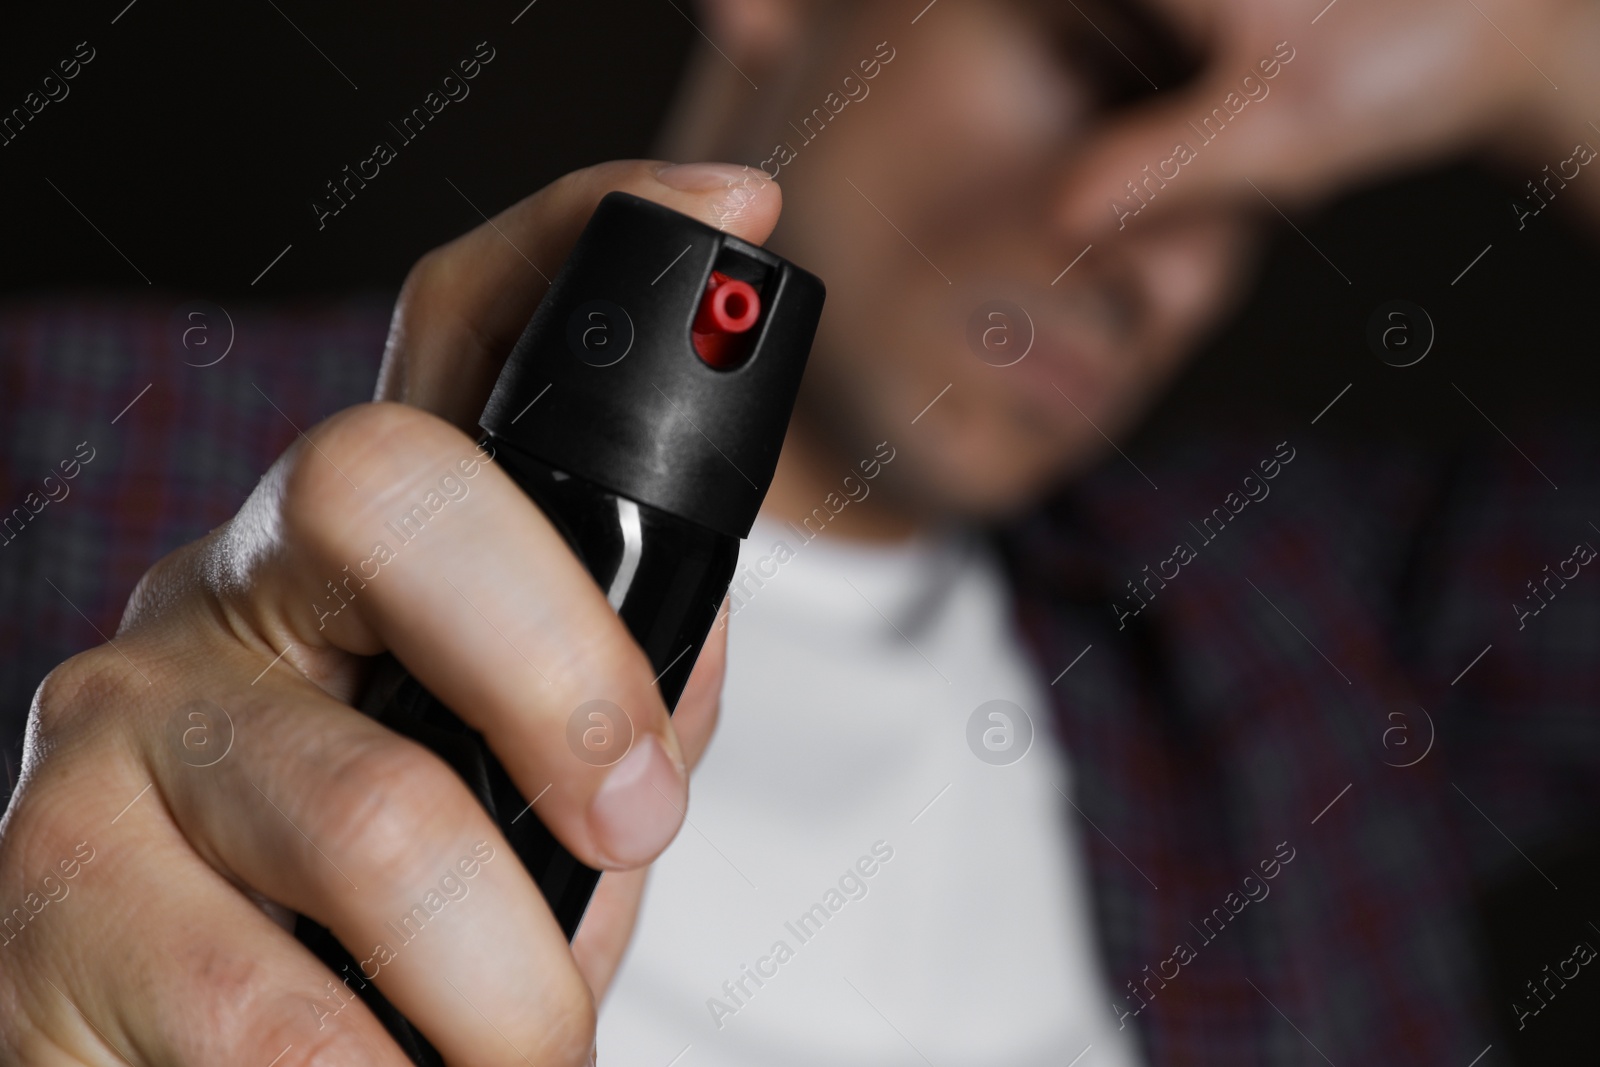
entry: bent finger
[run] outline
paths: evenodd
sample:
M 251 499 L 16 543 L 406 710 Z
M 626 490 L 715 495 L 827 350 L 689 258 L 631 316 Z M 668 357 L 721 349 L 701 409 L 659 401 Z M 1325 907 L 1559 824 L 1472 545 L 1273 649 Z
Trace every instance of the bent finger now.
M 378 404 L 350 409 L 320 425 L 274 467 L 213 553 L 218 569 L 251 561 L 223 593 L 256 633 L 280 633 L 298 648 L 332 647 L 363 655 L 389 649 L 419 682 L 483 736 L 542 820 L 579 860 L 599 868 L 623 868 L 649 862 L 670 840 L 681 821 L 688 786 L 681 750 L 647 659 L 559 532 L 496 464 L 475 458 L 469 438 L 432 415 L 402 405 Z M 600 706 L 628 736 L 607 762 L 571 742 L 573 723 Z
M 190 765 L 172 743 L 149 753 L 174 817 L 198 852 L 231 880 L 328 927 L 353 958 L 320 1001 L 319 1027 L 372 982 L 450 1061 L 512 1066 L 524 1062 L 581 1062 L 592 1039 L 592 1002 L 545 901 L 488 814 L 452 769 L 433 754 L 322 694 L 311 685 L 286 676 L 225 699 L 234 739 L 228 754 L 205 766 Z

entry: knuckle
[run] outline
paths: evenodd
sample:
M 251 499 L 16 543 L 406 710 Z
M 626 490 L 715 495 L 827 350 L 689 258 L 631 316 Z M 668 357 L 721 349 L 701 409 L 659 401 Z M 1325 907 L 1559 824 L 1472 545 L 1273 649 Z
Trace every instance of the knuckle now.
M 74 729 L 104 708 L 124 703 L 129 688 L 127 664 L 108 646 L 102 645 L 75 655 L 53 669 L 42 681 L 35 693 L 30 710 L 27 730 L 25 768 L 33 767 L 37 760 L 54 752 Z
M 225 531 L 228 524 L 223 524 L 218 530 L 196 541 L 173 550 L 153 563 L 138 580 L 125 605 L 121 630 L 125 631 L 156 621 L 197 585 L 196 576 L 204 571 L 196 566 L 203 561 L 211 545 L 215 543 L 219 531 Z
M 180 972 L 191 977 L 194 990 L 204 990 L 208 1002 L 207 1012 L 215 1032 L 245 1033 L 256 1027 L 264 1015 L 262 1008 L 273 999 L 271 980 L 266 969 L 257 958 L 241 953 L 235 947 L 207 940 L 189 943 L 179 954 L 183 962 Z
M 364 474 L 374 467 L 382 471 L 387 450 L 398 447 L 411 451 L 407 443 L 425 431 L 432 418 L 419 409 L 392 403 L 365 403 L 342 410 L 312 428 L 299 451 L 295 453 L 284 489 L 287 502 L 326 503 L 330 496 L 342 502 L 350 497 L 351 487 L 345 476 L 360 486 Z
M 465 435 L 439 418 L 412 406 L 394 403 L 368 403 L 344 410 L 315 427 L 293 455 L 283 476 L 281 507 L 287 529 L 318 547 L 336 550 L 356 546 L 357 525 L 368 521 L 398 494 L 404 494 L 418 478 L 435 473 L 428 466 L 428 456 L 471 445 Z
M 368 1036 L 347 1017 L 336 1018 L 346 1004 L 330 979 L 323 990 L 292 988 L 303 985 L 234 947 L 199 943 L 179 955 L 189 979 L 185 996 L 190 1002 L 186 1012 L 198 1025 L 173 1028 L 168 1039 L 177 1047 L 170 1049 L 174 1062 L 246 1062 L 280 1055 L 275 1067 L 331 1067 L 373 1063 Z
M 541 201 L 558 204 L 568 203 L 576 199 L 585 186 L 599 178 L 602 180 L 609 176 L 606 172 L 614 168 L 614 161 L 563 173 L 551 182 L 537 194 Z
M 24 758 L 24 770 L 0 826 L 0 881 L 16 889 L 0 906 L 0 950 L 24 954 L 44 944 L 37 933 L 18 949 L 11 944 L 34 927 L 35 919 L 51 904 L 70 895 L 75 887 L 69 883 L 94 857 L 96 836 L 91 829 L 103 815 L 106 796 L 131 795 L 138 787 L 127 788 L 127 779 L 119 774 L 94 773 L 87 766 L 97 761 L 80 759 L 68 761 L 57 756 L 46 759 L 46 743 L 39 742 L 33 729 Z M 47 936 L 71 939 L 73 926 L 57 923 L 53 928 L 46 922 Z M 6 978 L 6 967 L 0 966 L 0 979 Z M 116 783 L 114 792 L 106 789 L 108 782 Z M 6 1013 L 0 1004 L 0 1019 Z
M 402 338 L 414 338 L 435 334 L 437 325 L 441 320 L 454 322 L 456 318 L 456 301 L 464 286 L 470 285 L 477 265 L 473 250 L 473 231 L 431 250 L 418 259 L 407 274 L 396 307 L 396 328 Z
M 368 1067 L 374 1063 L 390 1061 L 376 1057 L 369 1041 L 349 1026 L 331 1024 L 307 1034 L 305 1025 L 283 1025 L 248 1045 L 241 1043 L 241 1049 L 247 1049 L 252 1057 L 268 1047 L 284 1048 L 283 1058 L 272 1067 Z M 302 1009 L 308 1019 L 312 1016 L 312 1007 Z M 394 1062 L 401 1062 L 396 1051 Z M 232 1062 L 245 1062 L 242 1058 Z
M 199 993 L 201 1003 L 191 1004 L 190 1009 L 203 1017 L 204 1025 L 186 1029 L 196 1041 L 206 1044 L 218 1041 L 262 1048 L 287 1031 L 275 1002 L 281 997 L 281 990 L 274 989 L 271 978 L 260 962 L 230 945 L 191 941 L 177 952 L 189 997 Z M 222 1054 L 222 1049 L 190 1048 L 181 1052 Z
M 550 665 L 551 677 L 571 708 L 560 708 L 564 713 L 591 699 L 604 698 L 617 702 L 628 716 L 635 731 L 649 728 L 667 714 L 652 681 L 652 671 L 642 652 L 613 617 L 598 617 L 591 628 L 579 624 L 571 639 L 563 643 L 564 657 Z
M 359 878 L 403 892 L 436 878 L 439 865 L 455 859 L 449 852 L 488 818 L 458 776 L 446 763 L 416 744 L 395 737 L 379 737 L 357 745 L 335 763 L 314 805 L 316 829 L 312 832 L 332 856 L 349 856 L 362 872 Z M 326 888 L 345 889 L 343 877 L 323 864 L 313 867 Z
M 451 271 L 452 258 L 449 252 L 452 242 L 434 248 L 419 257 L 408 272 L 403 284 L 400 305 L 403 310 L 410 308 L 414 300 L 423 299 L 447 284 Z

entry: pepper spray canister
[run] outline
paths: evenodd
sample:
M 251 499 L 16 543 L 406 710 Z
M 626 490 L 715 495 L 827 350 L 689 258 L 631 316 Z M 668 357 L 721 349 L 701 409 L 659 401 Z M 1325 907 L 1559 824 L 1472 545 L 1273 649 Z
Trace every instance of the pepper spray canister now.
M 648 657 L 668 711 L 675 707 L 732 580 L 741 539 L 748 534 L 771 481 L 825 297 L 821 280 L 763 249 L 636 196 L 606 195 L 509 357 L 481 418 L 484 447 L 555 525 Z M 600 875 L 571 856 L 539 820 L 481 736 L 427 691 L 391 656 L 383 656 L 367 689 L 363 709 L 393 730 L 424 744 L 453 766 L 485 806 L 538 886 L 570 941 Z M 300 916 L 295 934 L 325 962 L 350 994 L 363 998 L 415 1064 L 444 1065 L 441 1057 L 377 989 L 370 972 L 322 926 Z M 574 711 L 568 741 L 579 758 L 603 766 L 621 758 L 632 729 L 621 709 L 597 700 Z M 591 753 L 592 730 L 608 742 Z

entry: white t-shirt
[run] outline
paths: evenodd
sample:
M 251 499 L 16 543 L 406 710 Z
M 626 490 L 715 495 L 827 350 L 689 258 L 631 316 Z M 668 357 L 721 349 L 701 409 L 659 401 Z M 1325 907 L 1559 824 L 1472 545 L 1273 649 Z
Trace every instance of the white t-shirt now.
M 598 1050 L 612 1067 L 815 1067 L 819 1065 L 1130 1067 L 1138 1060 L 1129 1031 L 1119 1031 L 1091 930 L 1078 824 L 1066 799 L 1068 770 L 1049 733 L 1045 687 L 1023 656 L 998 565 L 976 539 L 949 535 L 887 547 L 846 542 L 824 531 L 808 543 L 793 527 L 762 519 L 745 545 L 734 585 L 728 672 L 718 732 L 693 778 L 686 826 L 654 867 L 634 941 L 602 1012 Z

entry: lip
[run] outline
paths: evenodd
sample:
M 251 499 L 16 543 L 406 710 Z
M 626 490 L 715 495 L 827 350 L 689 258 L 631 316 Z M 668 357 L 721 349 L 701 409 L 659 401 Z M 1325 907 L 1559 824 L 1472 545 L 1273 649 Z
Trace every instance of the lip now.
M 990 302 L 1005 302 L 1022 310 L 1033 327 L 1032 343 L 1024 357 L 1009 365 L 984 364 L 974 351 L 965 356 L 978 362 L 988 374 L 1010 379 L 997 385 L 1020 411 L 1030 412 L 1043 420 L 1084 419 L 1100 421 L 1096 415 L 1123 376 L 1115 345 L 1119 333 L 1113 300 L 1114 294 L 1090 282 L 1069 283 L 1058 289 L 996 276 L 971 286 L 961 299 L 966 307 L 977 309 Z
M 1053 413 L 1093 418 L 1091 413 L 1099 409 L 1110 385 L 1103 374 L 1096 373 L 1079 351 L 1067 346 L 1042 345 L 1041 358 L 1030 371 L 1025 388 L 1030 397 L 1042 397 L 1042 406 L 1047 405 Z
M 1033 343 L 1026 356 L 1011 366 L 987 368 L 995 375 L 1008 378 L 1004 385 L 1019 404 L 1048 416 L 1093 417 L 1092 412 L 1099 408 L 1111 385 L 1109 360 L 1095 357 L 1094 342 L 1072 336 L 1076 331 L 1061 328 L 1057 314 L 1047 316 L 1029 312 L 1035 324 Z

